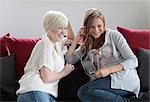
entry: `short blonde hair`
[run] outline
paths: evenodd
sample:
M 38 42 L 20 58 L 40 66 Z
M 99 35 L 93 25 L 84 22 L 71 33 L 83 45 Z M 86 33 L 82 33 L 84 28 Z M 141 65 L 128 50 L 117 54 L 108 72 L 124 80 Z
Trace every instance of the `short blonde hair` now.
M 50 11 L 46 12 L 44 16 L 43 21 L 44 28 L 46 32 L 50 29 L 53 29 L 63 27 L 67 27 L 68 25 L 68 19 L 62 12 L 56 11 Z

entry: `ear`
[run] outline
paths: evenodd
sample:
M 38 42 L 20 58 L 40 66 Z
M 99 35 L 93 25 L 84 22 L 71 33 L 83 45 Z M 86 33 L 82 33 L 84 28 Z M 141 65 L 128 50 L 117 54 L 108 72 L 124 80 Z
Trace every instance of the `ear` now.
M 73 40 L 75 36 L 71 26 L 70 22 L 68 22 L 67 33 L 67 35 L 68 39 Z

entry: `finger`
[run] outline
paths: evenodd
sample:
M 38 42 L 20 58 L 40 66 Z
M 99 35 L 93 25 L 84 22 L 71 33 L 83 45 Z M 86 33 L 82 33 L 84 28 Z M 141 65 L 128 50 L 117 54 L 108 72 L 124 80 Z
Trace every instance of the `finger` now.
M 99 73 L 95 73 L 96 76 L 100 76 L 100 74 Z
M 67 64 L 71 67 L 72 67 L 72 64 Z
M 84 33 L 85 29 L 83 28 L 81 29 L 82 33 Z
M 76 68 L 72 67 L 72 71 L 73 70 Z
M 68 64 L 69 63 L 64 64 L 67 66 Z
M 101 73 L 98 71 L 96 71 L 95 74 L 98 75 Z
M 97 71 L 99 72 L 95 73 L 97 76 L 102 77 L 103 76 L 101 72 Z
M 82 27 L 82 29 L 81 27 L 79 31 L 82 32 L 85 30 L 85 27 Z
M 100 74 L 96 75 L 95 73 L 96 78 L 101 78 L 102 76 Z
M 85 29 L 85 26 L 84 26 L 80 29 Z
M 74 67 L 70 67 L 71 71 L 72 70 L 76 69 Z

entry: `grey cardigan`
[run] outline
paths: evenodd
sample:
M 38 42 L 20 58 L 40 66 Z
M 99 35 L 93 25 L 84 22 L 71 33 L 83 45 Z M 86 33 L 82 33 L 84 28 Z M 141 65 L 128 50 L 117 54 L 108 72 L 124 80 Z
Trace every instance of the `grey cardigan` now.
M 122 71 L 121 71 L 114 73 L 110 74 L 111 78 L 111 88 L 127 90 L 128 91 L 135 93 L 137 98 L 140 90 L 140 82 L 139 78 L 137 74 L 136 68 L 138 65 L 138 61 L 136 57 L 133 53 L 126 41 L 126 40 L 122 35 L 122 34 L 115 30 L 107 29 L 106 32 L 106 34 L 109 34 L 112 45 L 113 53 L 113 57 L 116 59 L 118 59 L 122 62 L 118 62 L 123 66 L 124 70 Z M 66 54 L 65 57 L 67 62 L 73 64 L 74 64 L 80 60 L 84 55 L 84 53 L 82 53 L 81 54 L 80 49 L 77 49 L 71 57 L 68 57 Z

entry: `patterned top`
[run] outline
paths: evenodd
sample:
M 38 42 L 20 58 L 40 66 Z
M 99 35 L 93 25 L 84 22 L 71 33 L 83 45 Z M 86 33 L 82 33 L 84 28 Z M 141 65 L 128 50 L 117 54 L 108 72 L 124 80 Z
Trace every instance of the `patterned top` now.
M 110 36 L 109 38 L 108 33 L 105 38 L 105 42 L 103 46 L 98 49 L 92 49 L 88 54 L 89 57 L 92 62 L 95 66 L 96 67 L 95 71 L 99 69 L 100 68 L 108 67 L 106 66 L 110 63 L 110 59 L 113 59 L 112 52 L 112 46 L 110 40 Z

